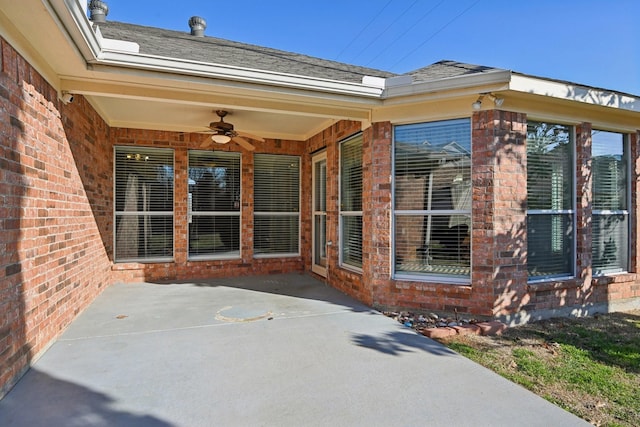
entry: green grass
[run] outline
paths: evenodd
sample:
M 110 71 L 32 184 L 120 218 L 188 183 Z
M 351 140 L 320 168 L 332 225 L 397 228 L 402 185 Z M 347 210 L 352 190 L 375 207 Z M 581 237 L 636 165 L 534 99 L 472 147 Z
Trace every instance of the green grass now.
M 624 314 L 614 314 L 587 319 L 554 319 L 507 330 L 503 336 L 493 337 L 455 337 L 442 341 L 450 348 L 498 373 L 506 378 L 527 388 L 548 400 L 570 411 L 596 425 L 609 426 L 640 426 L 640 312 Z

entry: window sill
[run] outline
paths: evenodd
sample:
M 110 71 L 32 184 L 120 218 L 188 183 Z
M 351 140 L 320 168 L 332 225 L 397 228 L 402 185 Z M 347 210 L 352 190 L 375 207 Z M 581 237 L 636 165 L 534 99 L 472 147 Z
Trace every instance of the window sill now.
M 399 281 L 414 282 L 434 284 L 441 284 L 457 286 L 471 286 L 470 278 L 466 277 L 460 277 L 442 276 L 432 275 L 428 276 L 424 275 L 410 275 L 396 274 L 392 276 L 392 280 Z
M 592 279 L 592 284 L 596 286 L 601 285 L 607 285 L 613 283 L 635 282 L 638 277 L 637 273 L 623 272 L 619 273 L 613 273 L 608 275 L 604 275 L 594 276 Z

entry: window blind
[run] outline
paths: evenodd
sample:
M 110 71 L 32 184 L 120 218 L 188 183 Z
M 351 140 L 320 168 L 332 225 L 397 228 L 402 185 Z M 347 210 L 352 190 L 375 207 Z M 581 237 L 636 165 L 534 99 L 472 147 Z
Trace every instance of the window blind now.
M 114 150 L 114 161 L 115 225 L 115 258 L 116 262 L 129 261 L 140 261 L 163 260 L 173 257 L 173 211 L 174 171 L 173 150 L 167 149 L 116 146 Z
M 190 258 L 215 257 L 238 257 L 240 253 L 240 207 L 241 185 L 240 153 L 190 150 L 188 154 L 189 163 L 188 172 L 188 181 L 189 193 L 188 198 L 189 254 Z
M 263 154 L 255 154 L 254 160 L 254 255 L 299 255 L 300 204 L 300 158 L 296 156 Z
M 592 266 L 594 275 L 627 271 L 628 267 L 629 235 L 629 180 L 628 175 L 629 165 L 628 148 L 623 134 L 594 130 L 592 134 L 592 179 L 593 207 L 592 216 L 593 220 L 592 233 Z
M 341 142 L 340 149 L 340 233 L 341 237 L 340 254 L 340 264 L 358 269 L 362 269 L 362 151 L 362 145 L 363 141 L 362 134 Z
M 471 181 L 471 126 L 469 118 L 452 120 L 396 126 L 394 130 L 394 242 L 395 274 L 401 276 L 440 276 L 455 279 L 467 279 L 470 275 Z
M 574 258 L 574 213 L 573 196 L 574 192 L 573 151 L 572 128 L 564 125 L 529 121 L 527 129 L 527 228 L 528 272 L 531 279 L 573 275 L 575 262 Z

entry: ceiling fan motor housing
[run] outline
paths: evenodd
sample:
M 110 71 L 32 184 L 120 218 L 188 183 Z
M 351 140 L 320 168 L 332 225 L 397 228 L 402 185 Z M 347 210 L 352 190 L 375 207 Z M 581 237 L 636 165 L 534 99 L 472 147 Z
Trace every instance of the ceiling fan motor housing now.
M 212 122 L 209 124 L 209 128 L 216 131 L 221 131 L 227 133 L 227 132 L 231 132 L 234 130 L 234 126 L 230 123 L 222 122 L 224 121 L 221 121 L 217 122 Z

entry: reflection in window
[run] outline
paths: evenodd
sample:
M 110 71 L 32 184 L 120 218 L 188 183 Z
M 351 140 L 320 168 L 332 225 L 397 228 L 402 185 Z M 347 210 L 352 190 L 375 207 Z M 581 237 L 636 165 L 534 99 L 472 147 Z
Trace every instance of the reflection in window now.
M 150 261 L 170 259 L 173 255 L 173 198 L 174 180 L 173 151 L 169 149 L 162 149 L 139 147 L 118 147 L 114 150 L 115 162 L 115 258 L 116 262 L 129 261 Z
M 568 126 L 557 124 L 529 122 L 527 129 L 527 234 L 528 272 L 530 279 L 573 276 L 574 272 L 574 229 L 573 186 L 574 179 L 572 129 Z
M 188 171 L 189 189 L 189 216 L 188 220 L 189 230 L 189 258 L 200 257 L 239 257 L 240 250 L 240 154 L 231 152 L 189 151 L 189 167 Z
M 593 207 L 592 216 L 593 220 L 592 241 L 593 273 L 596 275 L 610 273 L 623 272 L 628 270 L 629 226 L 629 180 L 628 176 L 629 162 L 628 151 L 623 134 L 594 130 L 592 134 L 592 172 Z
M 445 121 L 397 126 L 394 130 L 394 216 L 395 276 L 438 276 L 462 279 L 470 278 L 471 184 L 471 128 L 469 118 Z

